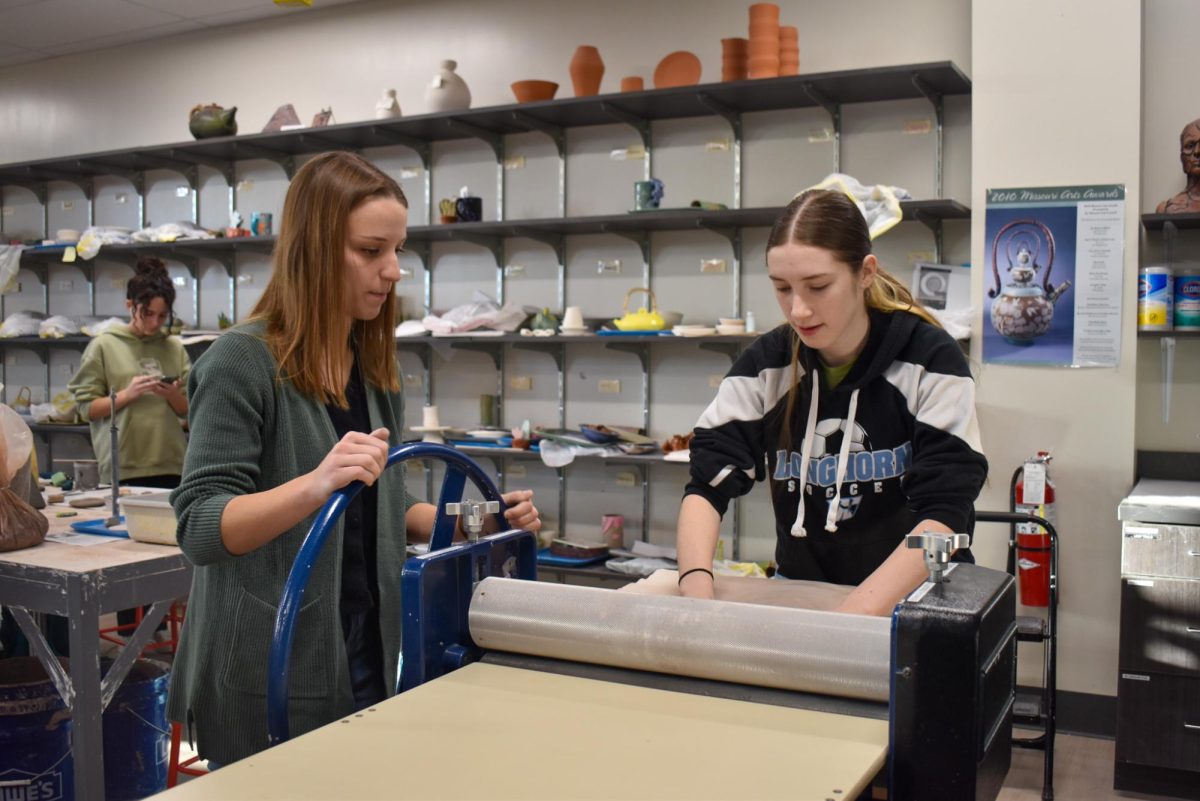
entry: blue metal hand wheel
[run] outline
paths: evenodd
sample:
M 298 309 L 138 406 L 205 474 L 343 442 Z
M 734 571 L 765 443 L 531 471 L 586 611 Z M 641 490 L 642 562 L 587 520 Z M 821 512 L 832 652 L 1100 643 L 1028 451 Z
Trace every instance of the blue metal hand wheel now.
M 312 569 L 334 525 L 349 503 L 365 485 L 355 482 L 333 494 L 323 506 L 301 545 L 284 587 L 276 618 L 269 658 L 267 693 L 269 744 L 274 745 L 289 739 L 288 706 L 288 685 L 291 648 L 295 624 Z M 413 459 L 430 459 L 446 463 L 446 474 L 442 484 L 430 546 L 431 552 L 447 548 L 452 542 L 456 522 L 444 512 L 446 504 L 461 499 L 467 477 L 483 493 L 485 501 L 496 501 L 501 504 L 497 519 L 503 524 L 504 505 L 499 491 L 485 471 L 466 455 L 451 447 L 429 443 L 410 443 L 389 450 L 386 467 Z

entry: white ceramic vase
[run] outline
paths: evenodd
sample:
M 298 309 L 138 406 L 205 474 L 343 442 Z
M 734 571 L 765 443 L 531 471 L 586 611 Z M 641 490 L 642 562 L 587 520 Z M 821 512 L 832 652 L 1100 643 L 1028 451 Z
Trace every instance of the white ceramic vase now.
M 457 65 L 452 59 L 441 62 L 440 71 L 431 80 L 425 91 L 426 108 L 429 113 L 465 110 L 470 107 L 471 95 L 466 83 L 454 71 Z
M 397 98 L 395 89 L 386 89 L 384 94 L 375 106 L 375 119 L 386 119 L 397 118 L 401 116 L 401 110 Z

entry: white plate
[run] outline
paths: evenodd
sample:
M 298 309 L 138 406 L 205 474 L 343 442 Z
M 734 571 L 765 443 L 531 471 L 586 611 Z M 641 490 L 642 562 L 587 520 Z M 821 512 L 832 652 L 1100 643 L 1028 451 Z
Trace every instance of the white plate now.
M 510 435 L 510 433 L 502 430 L 480 429 L 475 430 L 470 430 L 466 431 L 467 436 L 478 439 L 493 440 L 498 440 Z
M 708 336 L 716 334 L 716 329 L 712 327 L 700 326 L 677 326 L 671 330 L 675 336 L 691 337 Z

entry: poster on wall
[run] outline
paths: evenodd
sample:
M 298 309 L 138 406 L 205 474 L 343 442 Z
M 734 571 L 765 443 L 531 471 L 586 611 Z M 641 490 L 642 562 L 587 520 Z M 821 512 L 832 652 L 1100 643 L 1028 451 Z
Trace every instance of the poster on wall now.
M 1124 244 L 1125 189 L 1123 185 L 1087 185 L 1083 186 L 989 189 L 986 195 L 983 360 L 988 363 L 1084 367 L 1116 366 L 1119 362 Z

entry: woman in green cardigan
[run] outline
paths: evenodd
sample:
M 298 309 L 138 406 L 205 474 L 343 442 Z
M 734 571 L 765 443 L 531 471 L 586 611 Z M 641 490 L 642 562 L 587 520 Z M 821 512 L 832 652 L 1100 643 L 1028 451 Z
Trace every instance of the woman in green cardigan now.
M 191 437 L 181 484 L 172 496 L 181 548 L 196 566 L 185 624 L 172 674 L 168 716 L 188 727 L 201 757 L 224 765 L 265 748 L 267 657 L 278 600 L 297 550 L 316 513 L 333 492 L 357 480 L 367 484 L 337 524 L 339 529 L 314 566 L 293 643 L 290 683 L 291 731 L 304 733 L 392 695 L 396 684 L 401 623 L 399 576 L 407 541 L 429 540 L 436 509 L 406 494 L 402 469 L 384 470 L 388 448 L 400 442 L 404 411 L 394 347 L 398 261 L 407 233 L 407 202 L 399 184 L 369 162 L 348 152 L 319 154 L 298 170 L 287 191 L 270 282 L 248 321 L 228 331 L 198 360 L 188 383 Z M 508 525 L 537 531 L 541 524 L 529 490 L 504 494 Z

